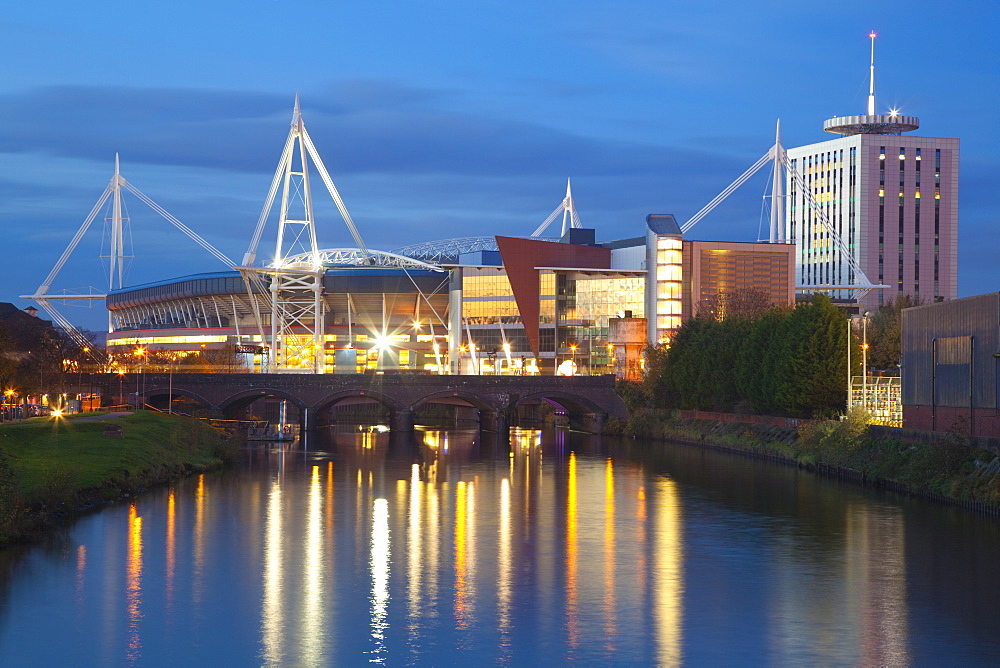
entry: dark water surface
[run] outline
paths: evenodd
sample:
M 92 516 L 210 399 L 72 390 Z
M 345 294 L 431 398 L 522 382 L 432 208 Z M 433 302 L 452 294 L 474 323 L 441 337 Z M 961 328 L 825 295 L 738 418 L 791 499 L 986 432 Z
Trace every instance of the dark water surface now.
M 324 434 L 306 451 L 298 445 L 253 447 L 240 470 L 194 477 L 84 518 L 42 546 L 0 553 L 0 665 L 180 665 L 539 664 L 1000 665 L 1000 523 L 958 510 L 819 479 L 791 468 L 678 445 L 604 439 L 562 431 L 514 433 L 509 447 L 475 431 L 420 431 L 401 439 L 355 428 Z

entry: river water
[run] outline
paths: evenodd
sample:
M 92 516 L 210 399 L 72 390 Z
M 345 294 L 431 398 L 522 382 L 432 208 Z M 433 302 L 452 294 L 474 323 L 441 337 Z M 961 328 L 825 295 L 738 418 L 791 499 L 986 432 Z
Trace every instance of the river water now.
M 793 468 L 676 444 L 615 440 L 557 430 L 513 432 L 509 447 L 478 431 L 416 431 L 412 439 L 353 427 L 322 433 L 316 443 L 252 446 L 239 470 L 195 476 L 85 517 L 43 545 L 0 553 L 0 665 L 431 665 L 460 664 L 997 665 L 1000 661 L 1000 524 L 947 507 L 821 479 Z

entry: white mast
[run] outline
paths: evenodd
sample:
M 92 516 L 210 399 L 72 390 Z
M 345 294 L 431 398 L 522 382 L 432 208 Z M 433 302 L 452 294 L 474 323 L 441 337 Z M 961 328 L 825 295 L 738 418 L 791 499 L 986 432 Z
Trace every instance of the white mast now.
M 565 197 L 555 209 L 539 226 L 531 235 L 531 237 L 539 237 L 556 218 L 562 213 L 563 219 L 561 231 L 561 235 L 565 235 L 569 228 L 582 228 L 582 223 L 576 209 L 572 195 L 571 188 L 571 179 L 568 177 L 566 193 Z
M 873 30 L 868 34 L 871 41 L 870 77 L 867 109 L 867 113 L 870 117 L 876 114 L 875 95 L 874 68 L 874 44 L 877 33 Z
M 240 270 L 244 277 L 258 320 L 259 331 L 264 335 L 257 299 L 266 295 L 271 310 L 269 372 L 304 372 L 323 373 L 325 369 L 325 331 L 326 303 L 324 299 L 324 260 L 318 248 L 309 174 L 310 163 L 315 168 L 348 227 L 364 265 L 376 262 L 365 245 L 306 129 L 301 115 L 299 97 L 296 93 L 290 130 L 256 229 Z M 257 248 L 280 186 L 281 196 L 274 256 L 266 266 L 255 266 Z
M 561 236 L 564 236 L 569 228 L 573 223 L 573 217 L 571 212 L 575 211 L 573 204 L 571 188 L 571 181 L 568 177 L 566 193 L 563 203 L 563 218 L 561 232 Z
M 776 140 L 772 149 L 773 169 L 772 199 L 771 206 L 770 234 L 769 241 L 773 243 L 780 243 L 785 241 L 784 218 L 784 182 L 783 167 L 786 157 L 781 142 L 780 119 L 777 120 L 776 127 Z
M 113 198 L 112 203 L 112 221 L 110 235 L 109 264 L 109 279 L 108 284 L 109 292 L 124 287 L 125 256 L 124 229 L 129 219 L 123 217 L 122 210 L 121 188 L 125 183 L 120 172 L 120 162 L 119 153 L 115 154 L 115 169 L 111 185 Z

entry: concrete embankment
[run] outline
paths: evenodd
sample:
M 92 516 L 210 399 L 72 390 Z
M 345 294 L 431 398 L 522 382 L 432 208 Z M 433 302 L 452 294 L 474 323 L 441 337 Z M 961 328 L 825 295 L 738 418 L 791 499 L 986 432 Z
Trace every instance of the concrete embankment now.
M 1000 517 L 1000 458 L 988 443 L 951 433 L 921 440 L 911 433 L 896 434 L 884 428 L 871 428 L 858 418 L 839 421 L 809 420 L 688 411 L 640 410 L 626 420 L 609 419 L 605 426 L 605 434 L 674 441 L 731 451 L 800 467 L 816 473 L 960 506 L 980 513 Z
M 190 418 L 151 412 L 132 414 L 40 419 L 0 426 L 0 545 L 33 538 L 84 509 L 119 499 L 186 474 L 218 468 L 235 459 L 238 443 L 205 423 Z

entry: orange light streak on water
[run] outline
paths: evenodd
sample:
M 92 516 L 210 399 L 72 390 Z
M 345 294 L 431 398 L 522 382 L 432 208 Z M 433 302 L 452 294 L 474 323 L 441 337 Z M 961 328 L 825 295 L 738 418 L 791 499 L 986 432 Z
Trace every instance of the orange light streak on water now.
M 605 521 L 604 544 L 604 572 L 605 576 L 604 591 L 604 625 L 606 648 L 613 652 L 615 648 L 615 641 L 617 632 L 615 580 L 616 568 L 615 529 L 615 505 L 614 470 L 612 461 L 609 457 L 606 461 L 605 476 Z
M 579 643 L 578 594 L 577 576 L 578 572 L 578 510 L 577 487 L 577 465 L 575 452 L 570 451 L 568 465 L 567 498 L 566 541 L 566 609 L 567 639 L 571 650 L 577 648 Z
M 132 503 L 129 509 L 129 521 L 128 548 L 126 570 L 126 603 L 127 625 L 127 641 L 125 662 L 130 665 L 136 663 L 141 657 L 141 641 L 139 624 L 142 617 L 141 604 L 142 569 L 142 519 L 137 513 L 136 504 Z
M 196 607 L 200 604 L 202 596 L 205 556 L 206 492 L 204 474 L 199 474 L 195 498 L 195 515 L 193 557 L 194 565 L 192 585 L 192 599 Z
M 454 548 L 455 554 L 455 606 L 456 628 L 461 630 L 468 628 L 468 608 L 467 557 L 466 511 L 467 493 L 467 484 L 464 480 L 456 483 L 455 528 Z
M 168 610 L 172 609 L 174 594 L 174 583 L 176 559 L 176 507 L 175 492 L 172 487 L 168 492 L 166 525 L 165 566 L 165 581 L 166 603 Z

